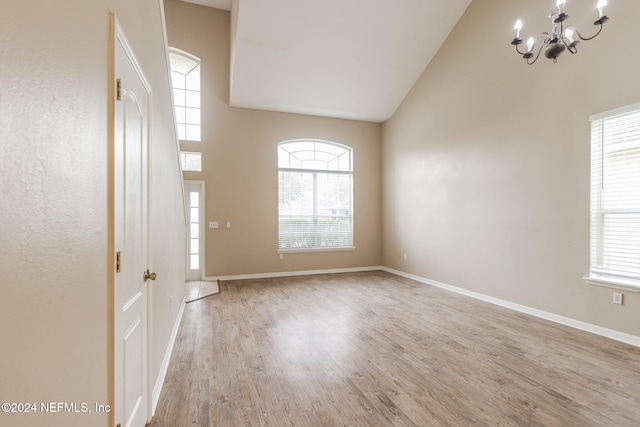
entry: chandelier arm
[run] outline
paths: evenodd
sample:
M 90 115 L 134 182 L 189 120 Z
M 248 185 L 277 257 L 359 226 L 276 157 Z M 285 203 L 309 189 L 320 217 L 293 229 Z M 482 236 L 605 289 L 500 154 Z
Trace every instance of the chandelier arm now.
M 571 54 L 577 54 L 577 50 L 576 46 L 578 43 L 577 41 L 570 44 L 567 44 L 567 42 L 565 38 L 561 38 L 562 42 L 567 49 Z
M 580 39 L 581 40 L 586 41 L 594 39 L 595 37 L 599 35 L 603 28 L 603 22 L 602 22 L 597 25 L 599 25 L 599 29 L 598 30 L 593 36 L 589 37 L 583 37 L 580 33 L 575 27 L 571 27 L 576 33 Z
M 539 49 L 537 54 L 533 60 L 531 61 L 529 57 L 527 60 L 527 64 L 529 65 L 533 65 L 537 60 L 540 56 L 541 53 L 543 49 L 547 44 L 545 38 L 545 42 L 543 42 Z
M 536 57 L 540 55 L 540 52 L 542 48 L 546 45 L 548 41 L 551 37 L 550 33 L 546 32 L 540 32 L 542 33 L 538 34 L 535 40 L 534 45 L 535 47 L 535 45 L 541 37 L 542 36 L 544 37 L 541 48 Z M 517 45 L 516 44 L 516 49 L 520 55 L 524 55 L 528 53 L 529 53 L 529 51 L 521 52 L 520 51 L 517 47 Z

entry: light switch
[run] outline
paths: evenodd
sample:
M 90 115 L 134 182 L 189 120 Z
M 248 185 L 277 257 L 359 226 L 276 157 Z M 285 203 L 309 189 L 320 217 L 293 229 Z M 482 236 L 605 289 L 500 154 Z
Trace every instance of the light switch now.
M 211 221 L 213 222 L 209 222 L 209 228 L 218 228 L 219 226 L 218 222 Z
M 226 222 L 226 227 L 229 228 L 231 228 L 231 222 L 229 221 Z

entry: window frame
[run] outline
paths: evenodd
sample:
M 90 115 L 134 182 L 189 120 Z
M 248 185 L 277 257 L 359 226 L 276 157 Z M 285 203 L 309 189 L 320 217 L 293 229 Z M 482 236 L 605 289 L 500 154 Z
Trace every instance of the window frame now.
M 354 185 L 353 148 L 337 142 L 305 138 L 278 142 L 278 234 L 277 253 L 282 254 L 286 253 L 307 252 L 342 251 L 355 250 L 354 203 Z M 311 218 L 313 222 L 313 233 L 306 236 L 314 239 L 315 245 L 297 246 L 283 246 L 282 218 L 284 217 L 281 207 L 283 182 L 283 176 L 287 173 L 300 173 L 311 177 L 313 181 L 312 191 L 313 195 L 313 214 L 299 214 L 293 216 Z M 318 214 L 319 208 L 317 203 L 319 187 L 318 180 L 319 175 L 335 175 L 348 177 L 349 183 L 349 201 L 348 214 L 340 213 L 332 214 L 333 219 L 347 219 L 350 225 L 347 244 L 323 246 L 319 243 L 322 239 L 321 228 L 318 224 L 318 219 L 325 216 Z M 328 166 L 330 162 L 324 161 L 327 165 L 326 169 L 317 167 L 303 167 L 302 163 L 298 166 L 292 166 L 290 159 L 287 166 L 283 166 L 280 155 L 285 146 L 302 143 L 313 143 L 314 148 L 313 153 L 327 153 L 317 147 L 328 146 L 344 151 L 341 156 L 348 152 L 348 169 L 345 169 L 344 163 L 337 162 L 341 166 L 332 169 Z M 341 236 L 340 232 L 330 235 L 335 238 Z M 340 207 L 328 208 L 337 211 Z
M 180 150 L 180 156 L 181 172 L 202 172 L 202 152 L 184 151 Z M 190 156 L 197 157 L 199 164 L 199 169 L 193 169 L 188 167 L 189 161 L 188 159 Z
M 201 60 L 196 56 L 185 51 L 172 47 L 168 47 L 170 71 L 170 79 L 172 90 L 172 98 L 177 136 L 180 141 L 202 142 L 202 117 Z M 175 68 L 171 60 L 172 56 L 178 56 L 195 65 L 186 74 Z M 188 84 L 187 80 L 190 73 L 194 72 L 197 68 L 198 76 L 198 89 L 187 88 Z M 177 87 L 174 83 L 174 73 L 184 76 L 184 87 Z M 197 126 L 197 138 L 191 137 L 190 132 Z M 184 98 L 183 106 L 178 103 L 178 98 Z M 181 126 L 184 126 L 184 135 L 181 135 Z M 192 104 L 197 97 L 197 107 Z M 184 114 L 179 114 L 179 109 L 184 109 Z M 195 113 L 197 113 L 197 120 L 192 120 Z M 180 96 L 176 96 L 176 92 L 181 92 Z
M 634 165 L 630 162 L 616 168 L 613 156 L 606 157 L 606 153 L 612 153 L 616 144 L 620 146 L 615 152 L 628 155 L 640 149 L 640 102 L 591 116 L 591 160 L 590 185 L 591 193 L 590 216 L 590 273 L 584 279 L 588 284 L 626 290 L 640 293 L 640 271 L 631 271 L 608 265 L 602 260 L 607 250 L 620 249 L 615 243 L 608 248 L 604 242 L 614 238 L 614 230 L 607 233 L 604 219 L 608 215 L 640 215 L 640 191 L 623 185 L 622 189 L 626 191 L 607 192 L 606 187 L 635 181 L 633 176 L 629 177 Z M 615 126 L 614 121 L 630 114 L 637 114 L 639 123 L 628 128 L 621 126 L 610 128 L 606 126 L 608 120 Z M 625 180 L 620 181 L 606 180 L 605 172 L 607 167 L 612 171 L 624 173 Z M 604 203 L 613 203 L 608 201 L 610 197 L 615 197 L 615 202 L 637 204 L 634 208 L 603 206 Z M 632 242 L 624 253 L 634 255 L 640 250 L 638 242 Z M 623 234 L 630 232 L 627 227 L 616 231 Z M 633 166 L 629 172 L 622 170 L 629 165 Z M 618 131 L 623 131 L 624 138 L 620 138 Z M 640 225 L 634 228 L 637 234 L 640 229 Z M 629 269 L 638 270 L 638 265 Z M 626 227 L 636 225 L 627 223 Z M 620 198 L 620 194 L 624 194 L 624 198 Z M 619 141 L 625 139 L 624 144 Z M 628 148 L 623 147 L 628 144 Z

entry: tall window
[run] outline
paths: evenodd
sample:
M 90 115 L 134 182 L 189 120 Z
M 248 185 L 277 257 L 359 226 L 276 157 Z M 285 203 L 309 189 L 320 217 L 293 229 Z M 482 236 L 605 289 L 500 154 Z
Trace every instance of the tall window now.
M 640 103 L 591 117 L 592 130 L 591 213 L 591 275 L 588 279 L 616 284 L 640 287 Z
M 331 142 L 311 140 L 294 140 L 280 143 L 278 147 L 279 181 L 279 251 L 317 250 L 334 249 L 353 249 L 353 183 L 352 151 L 349 147 Z
M 171 48 L 169 53 L 170 59 L 171 75 L 178 137 L 180 140 L 201 141 L 200 87 L 200 62 L 199 58 L 177 49 Z

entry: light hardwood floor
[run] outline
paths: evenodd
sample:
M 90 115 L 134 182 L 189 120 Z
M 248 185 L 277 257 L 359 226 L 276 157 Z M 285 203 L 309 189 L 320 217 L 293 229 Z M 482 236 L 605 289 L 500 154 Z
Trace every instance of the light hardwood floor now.
M 627 345 L 382 272 L 353 273 L 220 282 L 220 294 L 187 304 L 152 427 L 169 426 L 583 426 L 640 426 L 640 348 Z

